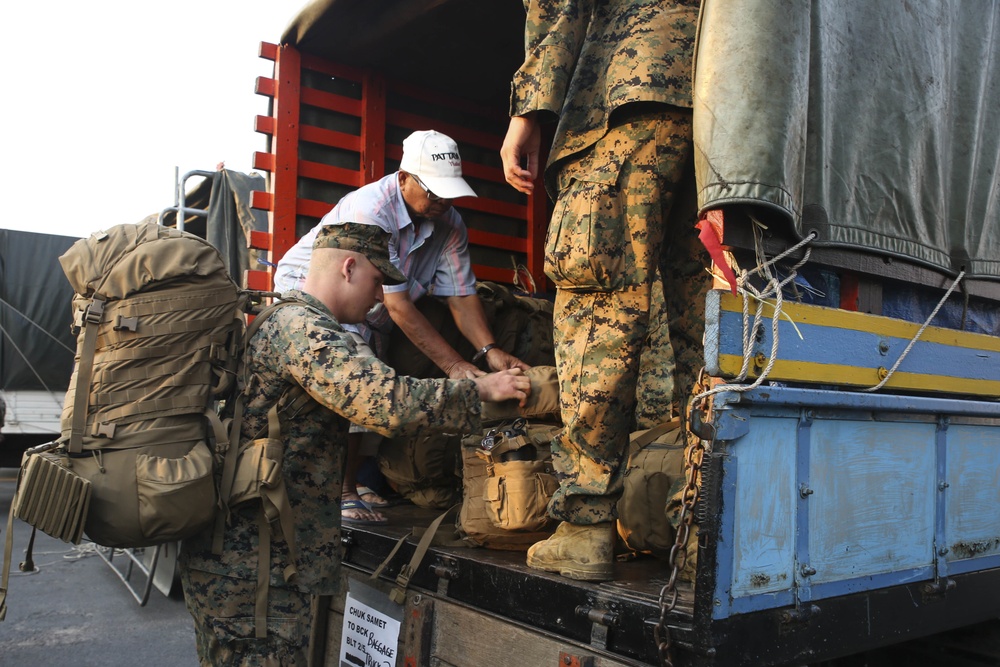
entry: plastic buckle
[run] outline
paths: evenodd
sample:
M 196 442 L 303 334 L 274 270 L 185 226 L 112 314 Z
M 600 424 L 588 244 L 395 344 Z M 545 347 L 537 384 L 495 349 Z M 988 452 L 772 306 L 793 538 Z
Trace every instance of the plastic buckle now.
M 97 294 L 92 299 L 90 304 L 87 308 L 84 317 L 86 323 L 93 324 L 100 324 L 104 312 L 105 300 Z

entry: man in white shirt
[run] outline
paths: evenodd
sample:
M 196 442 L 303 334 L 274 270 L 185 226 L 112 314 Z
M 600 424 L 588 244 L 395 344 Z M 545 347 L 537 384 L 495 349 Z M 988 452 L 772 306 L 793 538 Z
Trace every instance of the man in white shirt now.
M 529 366 L 496 346 L 475 287 L 476 280 L 471 268 L 466 226 L 451 202 L 458 197 L 477 196 L 464 179 L 457 144 L 444 134 L 430 130 L 414 132 L 404 140 L 400 170 L 348 194 L 280 260 L 275 273 L 275 289 L 280 292 L 301 288 L 308 273 L 314 238 L 323 226 L 354 222 L 379 226 L 390 234 L 390 260 L 407 278 L 407 283 L 384 287 L 384 303 L 373 308 L 364 323 L 351 328 L 380 358 L 384 358 L 387 335 L 394 324 L 451 379 L 463 379 L 484 374 L 475 363 L 483 358 L 492 371 Z M 471 360 L 463 359 L 414 305 L 417 300 L 428 294 L 445 300 L 460 332 L 477 351 Z M 380 513 L 357 502 L 356 474 L 361 457 L 351 454 L 360 448 L 360 431 L 350 438 L 343 493 L 345 521 L 358 523 L 385 520 Z M 365 498 L 376 507 L 385 502 L 374 494 Z

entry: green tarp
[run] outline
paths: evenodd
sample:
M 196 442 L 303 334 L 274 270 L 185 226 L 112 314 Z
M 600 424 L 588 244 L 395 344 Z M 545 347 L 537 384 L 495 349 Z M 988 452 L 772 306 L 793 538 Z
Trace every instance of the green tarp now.
M 812 0 L 705 0 L 696 61 L 694 123 L 699 200 L 702 210 L 736 204 L 756 204 L 778 213 L 790 223 L 799 239 L 815 229 L 820 244 L 858 248 L 908 259 L 952 273 L 964 268 L 971 277 L 1000 278 L 1000 40 L 1000 3 L 983 0 Z
M 72 319 L 71 302 L 73 293 L 57 260 L 77 239 L 64 236 L 0 229 L 0 390 L 46 390 L 64 392 L 67 388 L 72 368 L 76 342 L 71 330 Z

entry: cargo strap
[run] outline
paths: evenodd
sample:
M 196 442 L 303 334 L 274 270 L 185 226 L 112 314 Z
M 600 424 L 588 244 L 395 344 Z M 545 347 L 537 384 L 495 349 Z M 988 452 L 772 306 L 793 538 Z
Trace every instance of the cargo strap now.
M 390 599 L 397 604 L 403 605 L 405 601 L 405 596 L 410 580 L 417 570 L 428 550 L 434 541 L 435 536 L 442 522 L 455 508 L 460 507 L 459 503 L 449 508 L 435 519 L 423 534 L 409 562 L 402 566 L 395 580 L 396 585 L 389 595 Z M 372 580 L 377 579 L 407 539 L 413 535 L 415 531 L 411 531 L 401 537 L 388 555 L 370 576 Z
M 645 447 L 656 440 L 663 435 L 680 427 L 682 422 L 679 416 L 669 421 L 664 422 L 648 430 L 634 433 L 630 438 L 629 449 L 629 457 L 633 456 Z
M 99 326 L 103 317 L 106 300 L 101 294 L 95 293 L 83 316 L 84 340 L 80 353 L 73 408 L 73 414 L 69 447 L 70 454 L 79 454 L 82 450 L 82 443 L 88 415 L 90 388 L 93 372 L 93 366 Z
M 6 600 L 8 589 L 10 568 L 13 549 L 13 523 L 17 501 L 17 492 L 22 480 L 24 467 L 23 463 L 15 486 L 15 496 L 12 500 L 8 515 L 7 528 L 4 547 L 2 575 L 0 573 L 0 622 L 5 620 L 7 609 Z M 32 555 L 35 537 L 37 529 L 33 525 L 25 555 L 25 560 L 18 565 L 21 572 L 32 572 L 35 568 Z M 42 448 L 51 446 L 47 444 L 28 451 L 37 451 Z

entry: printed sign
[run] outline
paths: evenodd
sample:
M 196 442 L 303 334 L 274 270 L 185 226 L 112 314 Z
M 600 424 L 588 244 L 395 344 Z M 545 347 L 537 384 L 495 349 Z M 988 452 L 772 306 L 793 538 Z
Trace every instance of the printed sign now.
M 396 657 L 401 621 L 393 616 L 402 616 L 385 604 L 399 608 L 379 592 L 356 581 L 351 581 L 351 589 L 346 598 L 340 657 L 339 663 L 341 667 L 393 667 L 396 663 Z M 383 598 L 373 600 L 373 596 Z

